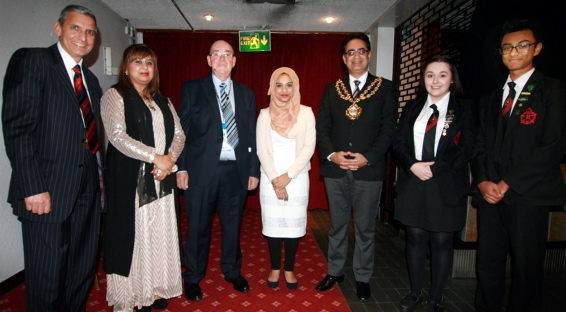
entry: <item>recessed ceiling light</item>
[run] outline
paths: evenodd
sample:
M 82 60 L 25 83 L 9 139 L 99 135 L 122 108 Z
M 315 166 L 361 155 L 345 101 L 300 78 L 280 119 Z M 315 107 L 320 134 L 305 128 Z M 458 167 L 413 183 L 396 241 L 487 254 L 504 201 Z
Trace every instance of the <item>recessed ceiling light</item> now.
M 209 14 L 203 16 L 207 21 L 211 21 L 214 17 L 213 15 Z
M 330 16 L 323 19 L 328 23 L 332 23 L 335 19 L 336 18 Z

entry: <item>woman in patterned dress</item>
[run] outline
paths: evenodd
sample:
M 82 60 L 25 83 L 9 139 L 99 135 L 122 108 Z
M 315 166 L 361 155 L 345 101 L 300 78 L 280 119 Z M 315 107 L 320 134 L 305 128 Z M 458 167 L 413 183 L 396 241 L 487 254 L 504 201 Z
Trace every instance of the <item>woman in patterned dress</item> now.
M 316 141 L 315 118 L 311 108 L 300 104 L 299 80 L 296 74 L 291 68 L 281 67 L 272 73 L 268 94 L 271 98 L 269 107 L 262 109 L 258 118 L 256 131 L 258 155 L 261 163 L 260 200 L 262 215 L 263 234 L 267 237 L 271 261 L 271 270 L 267 280 L 268 287 L 277 288 L 280 275 L 282 244 L 285 248 L 284 275 L 286 286 L 290 289 L 296 289 L 298 284 L 294 271 L 294 264 L 299 238 L 305 235 L 306 231 L 307 208 L 309 193 L 309 180 L 310 160 L 314 152 Z
M 103 231 L 104 269 L 107 274 L 107 302 L 117 311 L 151 311 L 152 307 L 156 309 L 166 309 L 168 298 L 182 295 L 182 285 L 175 200 L 175 176 L 170 174 L 176 171 L 175 161 L 183 149 L 185 137 L 175 110 L 168 98 L 159 92 L 159 77 L 156 54 L 145 45 L 137 44 L 125 49 L 119 69 L 118 82 L 103 95 L 101 113 L 109 143 L 107 154 L 107 212 L 104 218 Z

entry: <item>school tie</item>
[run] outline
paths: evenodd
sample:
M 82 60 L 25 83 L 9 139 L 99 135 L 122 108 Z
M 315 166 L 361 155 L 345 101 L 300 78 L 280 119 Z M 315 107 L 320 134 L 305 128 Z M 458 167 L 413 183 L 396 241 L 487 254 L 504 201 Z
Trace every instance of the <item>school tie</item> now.
M 355 90 L 353 91 L 352 98 L 355 100 L 358 96 L 360 92 L 359 86 L 360 82 L 359 80 L 355 80 L 354 82 L 355 86 Z
M 234 111 L 231 104 L 229 95 L 226 91 L 226 83 L 220 83 L 220 91 L 221 107 L 224 120 L 223 127 L 226 131 L 226 136 L 228 144 L 234 149 L 235 149 L 239 141 L 238 132 L 235 120 L 235 116 Z
M 99 144 L 97 134 L 96 120 L 92 111 L 90 100 L 84 86 L 81 69 L 80 65 L 76 65 L 73 69 L 74 73 L 74 86 L 75 92 L 80 108 L 83 118 L 85 126 L 87 145 L 91 152 L 94 154 L 99 150 Z
M 502 109 L 502 117 L 503 115 L 505 122 L 509 117 L 510 113 L 516 93 L 514 88 L 516 84 L 513 82 L 509 82 L 508 84 L 509 88 L 509 92 L 508 95 L 505 100 Z
M 439 116 L 439 112 L 436 105 L 433 104 L 429 106 L 434 110 L 430 117 L 428 121 L 426 126 L 424 140 L 423 142 L 422 161 L 430 161 L 434 159 L 434 151 L 436 132 L 436 128 Z

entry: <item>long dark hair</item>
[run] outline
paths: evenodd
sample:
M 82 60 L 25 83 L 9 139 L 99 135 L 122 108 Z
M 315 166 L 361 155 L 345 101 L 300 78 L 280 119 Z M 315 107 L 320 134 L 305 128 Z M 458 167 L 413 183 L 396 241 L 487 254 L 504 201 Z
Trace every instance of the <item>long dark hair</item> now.
M 128 94 L 129 89 L 132 84 L 130 79 L 126 73 L 129 64 L 137 59 L 148 57 L 148 56 L 152 58 L 154 65 L 154 74 L 152 80 L 149 82 L 144 91 L 153 98 L 157 94 L 162 94 L 159 90 L 160 84 L 157 57 L 155 53 L 150 48 L 143 44 L 134 44 L 125 49 L 119 68 L 118 79 L 118 83 L 113 86 L 124 98 Z
M 451 72 L 453 82 L 450 86 L 450 93 L 456 96 L 463 95 L 464 91 L 459 77 L 457 69 L 453 60 L 451 56 L 438 54 L 432 57 L 425 62 L 421 69 L 421 73 L 419 81 L 418 95 L 423 96 L 427 94 L 426 86 L 424 82 L 427 68 L 431 63 L 439 62 L 448 64 Z

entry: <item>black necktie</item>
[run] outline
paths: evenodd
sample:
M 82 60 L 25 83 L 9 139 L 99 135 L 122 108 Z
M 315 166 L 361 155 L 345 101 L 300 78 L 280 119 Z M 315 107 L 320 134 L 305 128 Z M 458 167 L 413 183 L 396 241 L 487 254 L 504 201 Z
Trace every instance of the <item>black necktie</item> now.
M 434 152 L 436 132 L 436 128 L 439 116 L 439 112 L 436 105 L 433 104 L 429 106 L 434 110 L 430 117 L 427 123 L 424 136 L 422 156 L 422 161 L 430 161 L 434 159 Z
M 509 82 L 508 84 L 509 88 L 509 92 L 508 95 L 505 100 L 502 109 L 502 115 L 505 122 L 506 122 L 510 115 L 511 110 L 515 96 L 516 93 L 514 88 L 516 84 L 514 82 Z

